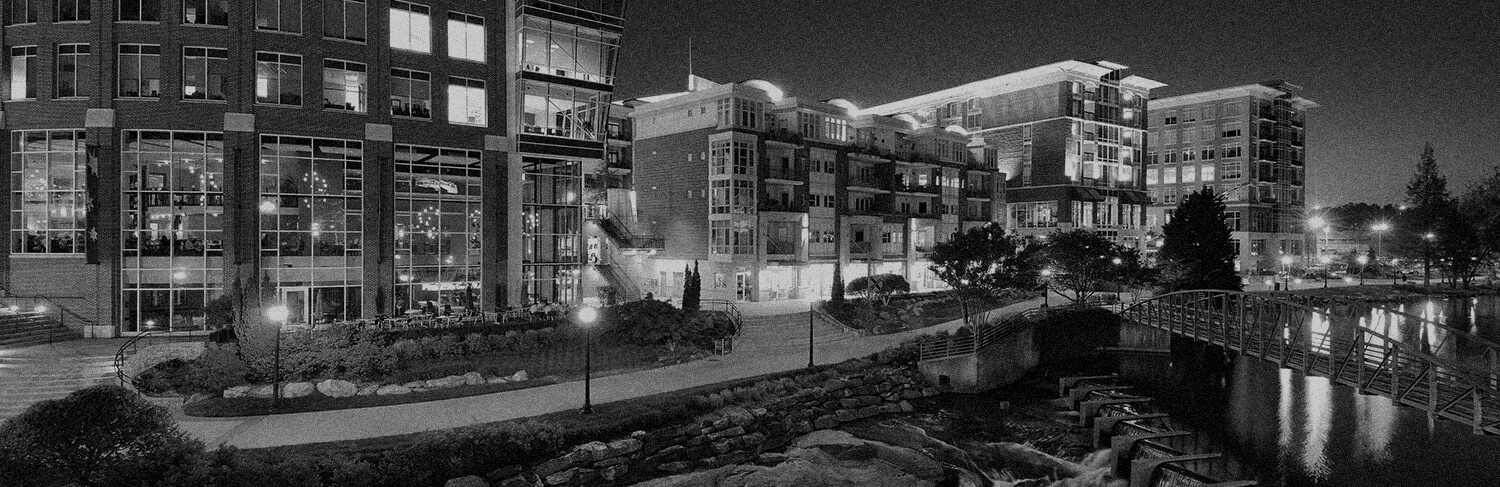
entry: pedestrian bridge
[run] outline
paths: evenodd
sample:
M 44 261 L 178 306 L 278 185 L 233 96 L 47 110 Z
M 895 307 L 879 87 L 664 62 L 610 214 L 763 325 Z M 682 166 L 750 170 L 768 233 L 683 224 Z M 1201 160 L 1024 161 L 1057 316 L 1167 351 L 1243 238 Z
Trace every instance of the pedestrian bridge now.
M 1320 308 L 1282 296 L 1225 291 L 1197 290 L 1166 294 L 1133 304 L 1119 312 L 1125 322 L 1218 346 L 1355 388 L 1362 393 L 1384 395 L 1400 404 L 1421 408 L 1432 414 L 1471 425 L 1476 434 L 1500 434 L 1500 345 L 1461 329 L 1452 328 L 1434 320 L 1389 309 L 1374 317 L 1355 314 L 1348 306 Z

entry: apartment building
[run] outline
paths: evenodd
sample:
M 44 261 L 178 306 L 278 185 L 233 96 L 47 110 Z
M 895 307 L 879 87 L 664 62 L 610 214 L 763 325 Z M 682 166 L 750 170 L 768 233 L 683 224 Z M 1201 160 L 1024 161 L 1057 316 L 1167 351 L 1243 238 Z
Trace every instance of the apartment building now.
M 969 135 L 972 146 L 1005 177 L 1006 201 L 1000 221 L 1020 235 L 1040 237 L 1059 230 L 1082 228 L 1092 230 L 1134 248 L 1142 248 L 1146 236 L 1145 215 L 1148 202 L 1145 191 L 1143 158 L 1147 145 L 1147 107 L 1151 91 L 1165 84 L 1129 73 L 1127 66 L 1107 61 L 1088 62 L 1069 60 L 1032 68 L 868 108 L 866 112 L 908 120 L 921 129 L 942 127 Z
M 9 244 L 0 248 L 0 282 L 10 294 L 51 297 L 98 337 L 156 329 L 190 331 L 212 328 L 204 310 L 229 295 L 236 307 L 259 306 L 263 298 L 291 308 L 291 323 L 375 316 L 425 304 L 489 309 L 537 300 L 578 300 L 583 260 L 583 168 L 606 158 L 606 124 L 623 16 L 624 0 L 333 0 L 9 1 L 0 34 L 6 54 L 2 123 L 12 193 L 0 215 L 9 230 Z
M 987 153 L 960 127 L 921 126 L 909 118 L 874 114 L 842 99 L 820 101 L 800 99 L 761 79 L 722 84 L 691 76 L 688 91 L 636 100 L 628 115 L 633 129 L 633 198 L 600 223 L 618 255 L 602 272 L 628 293 L 653 293 L 660 298 L 680 296 L 686 268 L 698 263 L 704 298 L 756 301 L 798 298 L 827 298 L 838 265 L 845 281 L 872 274 L 903 274 L 917 291 L 943 287 L 927 268 L 931 247 L 964 228 L 995 222 L 1004 192 L 993 162 L 975 156 Z
M 1291 255 L 1294 268 L 1308 264 L 1305 253 L 1312 253 L 1304 228 L 1308 217 L 1306 213 L 1305 127 L 1306 111 L 1319 105 L 1298 95 L 1302 88 L 1277 80 L 1152 100 L 1150 138 L 1153 146 L 1147 154 L 1146 182 L 1152 199 L 1147 221 L 1157 234 L 1185 195 L 1208 186 L 1225 198 L 1227 221 L 1238 254 L 1236 269 L 1249 275 L 1287 270 L 1280 258 Z

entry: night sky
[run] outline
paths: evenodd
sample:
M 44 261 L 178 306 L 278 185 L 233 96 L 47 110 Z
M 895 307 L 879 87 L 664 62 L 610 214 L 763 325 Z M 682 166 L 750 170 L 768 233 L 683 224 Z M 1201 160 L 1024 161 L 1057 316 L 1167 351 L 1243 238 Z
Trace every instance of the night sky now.
M 780 85 L 788 95 L 819 100 L 841 96 L 867 107 L 1061 60 L 1102 58 L 1130 66 L 1133 73 L 1169 84 L 1153 93 L 1153 98 L 1279 79 L 1304 87 L 1303 96 L 1322 104 L 1308 116 L 1308 206 L 1359 202 L 1398 202 L 1425 141 L 1431 143 L 1455 193 L 1492 170 L 1500 158 L 1500 2 L 1357 1 L 1241 2 L 1025 2 L 1005 0 L 966 2 L 759 0 L 632 0 L 619 60 L 616 100 L 685 89 L 688 36 L 693 37 L 695 73 L 720 83 L 761 77 Z

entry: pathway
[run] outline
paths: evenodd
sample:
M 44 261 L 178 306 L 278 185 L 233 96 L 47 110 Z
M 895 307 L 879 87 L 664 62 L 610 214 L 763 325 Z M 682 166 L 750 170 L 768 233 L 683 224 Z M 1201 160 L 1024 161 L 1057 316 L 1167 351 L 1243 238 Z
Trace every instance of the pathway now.
M 582 381 L 477 396 L 381 407 L 275 415 L 250 418 L 198 418 L 179 416 L 179 426 L 207 444 L 254 448 L 391 436 L 535 416 L 580 407 L 583 394 Z M 606 403 L 759 375 L 800 369 L 806 367 L 806 311 L 747 324 L 746 333 L 756 340 L 780 338 L 772 343 L 752 344 L 742 338 L 735 353 L 677 365 L 594 379 L 592 392 L 595 403 Z M 960 327 L 961 319 L 934 326 L 890 335 L 854 338 L 825 332 L 815 348 L 816 363 L 826 364 L 864 356 L 889 348 L 913 337 Z M 1039 299 L 1008 305 L 1002 313 L 1015 313 L 1041 304 Z M 792 336 L 778 333 L 778 327 L 795 328 L 802 326 L 803 334 Z
M 61 398 L 76 390 L 96 385 L 117 383 L 113 362 L 115 354 L 125 339 L 76 339 L 49 344 L 0 349 L 0 420 L 16 416 L 31 404 L 49 399 Z

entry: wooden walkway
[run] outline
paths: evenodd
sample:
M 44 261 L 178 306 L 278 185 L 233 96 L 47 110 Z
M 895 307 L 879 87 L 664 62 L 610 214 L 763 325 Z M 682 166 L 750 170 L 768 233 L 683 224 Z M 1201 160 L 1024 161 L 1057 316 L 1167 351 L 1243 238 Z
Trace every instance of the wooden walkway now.
M 1270 296 L 1229 291 L 1181 291 L 1140 302 L 1120 312 L 1127 322 L 1216 345 L 1355 388 L 1363 393 L 1384 395 L 1404 405 L 1420 408 L 1444 418 L 1470 424 L 1476 434 L 1500 435 L 1500 366 L 1500 345 L 1459 329 L 1450 328 L 1432 318 L 1385 309 L 1378 313 L 1383 319 L 1340 312 L 1339 308 L 1319 308 Z

